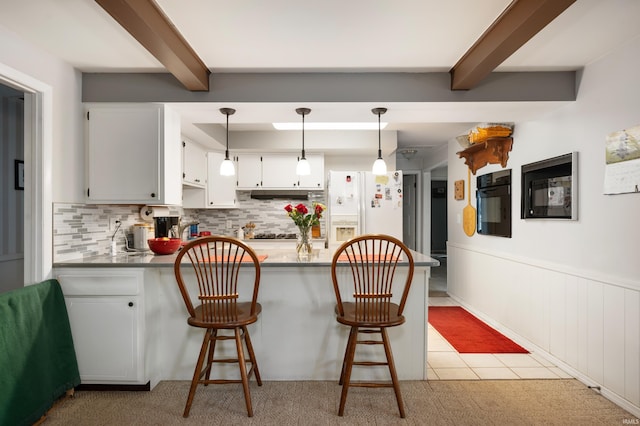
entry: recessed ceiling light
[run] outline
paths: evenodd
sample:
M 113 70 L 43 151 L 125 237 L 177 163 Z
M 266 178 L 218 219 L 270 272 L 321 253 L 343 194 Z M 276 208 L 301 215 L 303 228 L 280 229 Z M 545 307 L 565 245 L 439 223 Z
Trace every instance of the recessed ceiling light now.
M 311 123 L 308 122 L 304 124 L 306 130 L 378 130 L 378 123 L 360 122 L 327 122 L 323 123 L 319 122 Z M 302 130 L 302 123 L 286 122 L 282 123 L 272 123 L 275 129 L 280 130 Z M 382 129 L 386 127 L 387 123 L 380 123 L 380 128 Z

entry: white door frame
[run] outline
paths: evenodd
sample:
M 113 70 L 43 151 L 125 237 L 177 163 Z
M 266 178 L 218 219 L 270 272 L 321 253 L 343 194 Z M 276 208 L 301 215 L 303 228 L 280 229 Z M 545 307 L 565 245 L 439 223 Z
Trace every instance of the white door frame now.
M 24 92 L 24 139 L 25 186 L 24 191 L 24 284 L 27 285 L 39 282 L 51 276 L 53 243 L 52 192 L 52 100 L 53 92 L 52 87 L 26 74 L 0 63 L 0 83 Z

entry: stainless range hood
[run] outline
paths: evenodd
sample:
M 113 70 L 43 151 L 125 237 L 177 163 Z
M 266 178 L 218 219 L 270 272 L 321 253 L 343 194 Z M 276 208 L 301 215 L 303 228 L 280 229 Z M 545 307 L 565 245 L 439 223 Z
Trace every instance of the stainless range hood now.
M 261 190 L 251 191 L 250 197 L 253 199 L 266 200 L 280 199 L 291 200 L 308 200 L 310 193 L 308 190 L 288 190 L 285 189 L 281 190 Z

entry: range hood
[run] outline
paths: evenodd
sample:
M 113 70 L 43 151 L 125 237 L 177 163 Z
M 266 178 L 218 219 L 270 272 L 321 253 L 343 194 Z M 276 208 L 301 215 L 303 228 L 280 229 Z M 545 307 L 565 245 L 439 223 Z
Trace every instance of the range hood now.
M 251 191 L 250 197 L 253 199 L 266 200 L 280 199 L 293 200 L 309 200 L 310 190 L 305 190 L 283 189 L 281 190 L 259 190 Z

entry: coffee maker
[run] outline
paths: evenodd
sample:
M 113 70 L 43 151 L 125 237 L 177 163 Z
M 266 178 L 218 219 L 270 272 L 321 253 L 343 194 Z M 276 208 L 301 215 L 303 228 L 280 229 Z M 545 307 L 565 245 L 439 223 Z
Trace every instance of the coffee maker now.
M 173 226 L 176 226 L 176 229 L 179 225 L 179 216 L 162 216 L 160 217 L 154 217 L 155 235 L 156 238 L 165 237 L 174 237 L 171 234 L 171 230 Z

